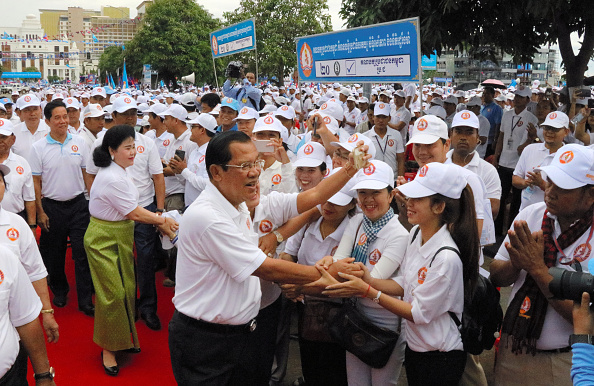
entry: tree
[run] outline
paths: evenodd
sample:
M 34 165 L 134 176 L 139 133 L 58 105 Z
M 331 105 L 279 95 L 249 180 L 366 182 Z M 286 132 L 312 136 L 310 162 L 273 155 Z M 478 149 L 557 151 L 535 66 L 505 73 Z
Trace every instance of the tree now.
M 159 77 L 167 83 L 172 80 L 175 85 L 175 78 L 195 72 L 197 81 L 214 82 L 209 34 L 220 26 L 219 20 L 214 18 L 201 6 L 192 0 L 155 0 L 148 8 L 142 24 L 132 41 L 126 44 L 126 48 L 122 56 L 126 58 L 126 64 L 128 75 L 140 78 L 143 64 L 151 64 L 153 70 L 158 71 Z
M 435 49 L 440 54 L 443 48 L 451 48 L 461 45 L 469 47 L 495 47 L 513 56 L 514 64 L 531 63 L 538 48 L 546 44 L 559 44 L 559 48 L 567 74 L 567 86 L 577 86 L 582 84 L 587 65 L 594 52 L 594 14 L 591 10 L 591 2 L 582 0 L 528 0 L 521 2 L 514 0 L 490 0 L 483 1 L 467 0 L 344 0 L 340 13 L 347 21 L 348 28 L 420 16 L 421 46 L 423 54 L 428 55 Z M 580 50 L 576 56 L 573 51 L 570 39 L 571 32 L 576 32 L 582 38 Z
M 121 74 L 123 63 L 123 51 L 121 46 L 108 46 L 104 51 L 100 58 L 98 67 L 105 78 L 109 72 L 114 78 L 117 81 L 115 77 L 119 70 Z
M 258 50 L 258 63 L 260 75 L 275 76 L 282 82 L 283 78 L 291 73 L 296 66 L 296 45 L 295 38 L 302 36 L 331 31 L 331 21 L 326 0 L 287 0 L 283 1 L 273 0 L 241 0 L 240 7 L 223 15 L 228 25 L 243 21 L 255 17 L 257 52 Z M 233 55 L 233 59 L 242 58 L 251 71 L 255 71 L 254 54 L 251 50 L 248 54 Z
M 32 66 L 30 67 L 26 67 L 24 70 L 24 72 L 39 72 L 39 71 L 36 67 Z

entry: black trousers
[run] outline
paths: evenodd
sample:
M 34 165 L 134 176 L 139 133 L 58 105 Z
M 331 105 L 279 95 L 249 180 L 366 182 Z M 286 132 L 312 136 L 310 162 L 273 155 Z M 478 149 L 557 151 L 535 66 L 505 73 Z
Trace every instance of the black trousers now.
M 88 208 L 88 202 L 82 193 L 70 201 L 57 201 L 46 198 L 42 198 L 42 206 L 49 219 L 49 232 L 42 231 L 39 245 L 41 255 L 48 272 L 48 284 L 54 295 L 66 295 L 69 291 L 69 286 L 65 272 L 65 260 L 68 238 L 70 238 L 73 259 L 75 263 L 76 286 L 79 306 L 92 305 L 93 284 L 83 243 L 84 236 L 88 226 L 90 218 Z
M 246 330 L 238 331 L 216 332 L 196 324 L 196 321 L 176 311 L 169 324 L 169 345 L 172 367 L 175 379 L 179 386 L 192 386 L 199 385 L 220 386 L 249 385 L 245 381 L 243 372 L 241 368 L 241 361 L 245 360 L 244 356 L 249 340 L 249 334 Z
M 512 182 L 513 173 L 514 169 L 499 166 L 497 170 L 501 181 L 502 189 L 501 203 L 499 213 L 494 222 L 496 235 L 500 235 L 509 228 L 514 219 L 518 214 L 521 203 L 521 190 L 513 187 Z M 508 220 L 506 224 L 504 224 L 504 215 L 506 207 L 506 203 L 510 193 L 510 190 L 512 195 Z
M 15 362 L 12 366 L 4 375 L 0 380 L 0 386 L 28 386 L 27 377 L 27 362 L 28 358 L 25 350 L 21 345 L 20 350 Z
M 138 309 L 143 314 L 155 314 L 157 311 L 157 294 L 155 280 L 155 268 L 156 264 L 155 249 L 156 241 L 158 237 L 154 226 L 136 222 L 134 232 L 134 240 L 137 254 L 136 265 L 136 275 L 139 294 Z M 156 209 L 156 204 L 152 203 L 144 208 L 154 213 Z
M 413 351 L 407 346 L 405 352 L 405 365 L 407 378 L 409 386 L 457 386 L 463 374 L 466 362 L 467 356 L 465 352 L 460 350 L 445 352 L 434 351 L 428 352 L 417 352 Z

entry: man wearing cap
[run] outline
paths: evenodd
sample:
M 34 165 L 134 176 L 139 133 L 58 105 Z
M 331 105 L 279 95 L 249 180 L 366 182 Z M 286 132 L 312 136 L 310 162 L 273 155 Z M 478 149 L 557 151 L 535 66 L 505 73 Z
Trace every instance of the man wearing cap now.
M 479 140 L 479 144 L 476 149 L 476 150 L 480 157 L 484 159 L 487 149 L 487 144 L 490 127 L 490 124 L 487 118 L 480 113 L 482 104 L 481 98 L 477 96 L 472 96 L 469 100 L 465 105 L 466 109 L 470 111 L 477 116 L 479 123 L 479 128 L 478 132 Z
M 245 106 L 240 109 L 238 116 L 235 119 L 238 129 L 238 131 L 242 131 L 247 135 L 251 137 L 253 129 L 255 125 L 256 121 L 259 117 L 259 113 L 252 108 Z
M 446 111 L 446 116 L 445 121 L 449 128 L 451 129 L 453 118 L 456 113 L 456 107 L 458 103 L 458 99 L 454 96 L 450 94 L 443 102 L 443 106 Z
M 237 125 L 234 120 L 238 115 L 240 109 L 240 105 L 237 100 L 228 97 L 224 97 L 221 102 L 219 116 L 218 121 L 220 124 L 217 128 L 217 133 L 228 131 L 237 131 Z
M 11 94 L 11 98 L 14 104 L 15 103 L 16 105 L 17 99 L 18 101 L 20 95 L 18 91 L 14 90 L 13 90 Z
M 238 106 L 237 111 L 242 107 L 246 106 L 254 108 L 256 110 L 260 110 L 260 106 L 262 95 L 261 90 L 255 87 L 256 81 L 255 76 L 252 72 L 245 74 L 243 67 L 240 72 L 241 86 L 233 87 L 232 86 L 230 77 L 223 83 L 223 93 L 226 98 L 232 98 L 238 102 Z
M 515 217 L 518 213 L 521 201 L 521 191 L 512 186 L 512 182 L 513 172 L 517 164 L 521 152 L 518 148 L 529 140 L 529 129 L 532 130 L 532 139 L 536 139 L 536 132 L 535 128 L 538 124 L 538 119 L 525 108 L 530 99 L 531 93 L 530 89 L 521 85 L 516 90 L 514 101 L 514 109 L 504 113 L 502 119 L 496 148 L 494 156 L 495 160 L 495 165 L 498 169 L 502 186 L 502 202 L 506 202 L 511 188 L 512 198 L 509 215 L 509 221 Z M 502 234 L 503 230 L 509 227 L 503 223 L 503 213 L 501 213 L 496 220 L 495 224 L 497 234 Z
M 552 277 L 548 269 L 554 267 L 570 271 L 588 271 L 591 254 L 594 189 L 592 177 L 594 173 L 594 153 L 590 148 L 571 143 L 560 148 L 549 165 L 536 169 L 541 172 L 546 182 L 544 202 L 531 205 L 520 212 L 514 221 L 513 226 L 490 266 L 492 284 L 503 287 L 513 285 L 507 310 L 503 321 L 501 343 L 495 369 L 495 384 L 501 385 L 516 384 L 535 384 L 535 376 L 539 385 L 572 385 L 570 374 L 572 355 L 572 314 L 573 300 L 557 300 L 549 290 Z
M 375 159 L 382 161 L 388 164 L 394 172 L 394 179 L 404 175 L 404 147 L 401 133 L 396 130 L 389 127 L 390 115 L 391 108 L 389 104 L 381 102 L 375 104 L 374 111 L 374 127 L 363 134 L 372 139 L 376 149 L 376 154 Z M 402 102 L 405 100 L 402 97 Z
M 89 103 L 90 98 L 90 94 L 86 92 L 81 95 L 80 100 L 83 109 L 86 108 Z
M 186 207 L 192 204 L 205 188 L 208 181 L 208 173 L 207 175 L 204 159 L 209 141 L 215 136 L 217 123 L 214 117 L 208 113 L 204 113 L 192 120 L 187 120 L 186 123 L 190 125 L 191 133 L 190 140 L 195 143 L 198 147 L 190 153 L 187 161 L 174 158 L 170 160 L 169 166 L 175 174 L 184 178 L 186 183 L 185 184 L 184 199 Z M 254 110 L 245 106 L 243 109 L 249 109 Z
M 292 106 L 280 106 L 275 113 L 275 118 L 279 120 L 283 127 L 281 133 L 281 137 L 282 141 L 286 144 L 290 152 L 288 157 L 294 157 L 297 151 L 297 147 L 300 141 L 300 140 L 293 132 L 295 127 L 296 113 Z
M 491 87 L 485 87 L 482 96 L 484 102 L 484 106 L 481 111 L 481 115 L 485 117 L 490 122 L 490 127 L 487 144 L 488 148 L 486 154 L 487 157 L 495 152 L 496 140 L 500 130 L 501 119 L 503 114 L 503 110 L 494 100 L 495 90 Z
M 559 148 L 563 147 L 563 139 L 569 134 L 569 118 L 564 112 L 556 111 L 548 114 L 541 126 L 543 133 L 544 142 L 531 144 L 525 147 L 515 168 L 512 180 L 513 187 L 522 190 L 520 211 L 530 205 L 544 201 L 546 184 L 542 177 L 540 172 L 534 170 L 550 164 Z
M 167 108 L 163 103 L 156 103 L 150 107 L 148 111 L 148 121 L 150 125 L 150 130 L 146 134 L 147 137 L 153 140 L 158 150 L 160 158 L 164 158 L 165 154 L 173 139 L 173 135 L 167 131 L 167 129 L 164 123 L 164 119 L 159 114 L 163 113 Z
M 395 109 L 390 115 L 391 119 L 388 125 L 391 129 L 398 131 L 401 135 L 403 143 L 405 142 L 408 134 L 408 130 L 409 124 L 411 118 L 411 114 L 409 110 L 405 107 L 405 100 L 406 96 L 403 90 L 397 90 L 394 95 Z
M 18 99 L 17 105 L 19 107 L 20 115 L 22 122 L 14 127 L 15 141 L 12 150 L 17 154 L 21 155 L 30 162 L 29 156 L 31 149 L 33 143 L 47 135 L 50 130 L 45 121 L 41 120 L 42 116 L 41 103 L 37 97 L 31 94 L 27 94 Z
M 84 110 L 83 114 L 84 124 L 79 131 L 78 135 L 84 139 L 90 151 L 94 148 L 94 144 L 96 140 L 99 133 L 103 131 L 105 122 L 104 115 L 105 115 L 101 105 L 97 104 L 87 104 L 87 106 Z
M 89 102 L 95 104 L 99 104 L 103 107 L 104 107 L 108 104 L 106 91 L 104 88 L 100 87 L 96 87 L 91 91 L 90 96 Z
M 368 98 L 364 97 L 362 97 L 357 100 L 358 108 L 360 111 L 360 113 L 356 123 L 358 125 L 357 126 L 364 122 L 368 121 L 368 114 L 369 102 Z M 356 132 L 356 127 L 355 130 Z
M 4 105 L 0 101 L 0 118 L 7 119 L 7 111 Z
M 196 96 L 195 94 L 191 92 L 187 92 L 180 97 L 180 103 L 186 110 L 188 114 L 188 119 L 193 119 L 195 118 L 199 115 L 196 111 Z
M 93 286 L 86 254 L 83 245 L 83 237 L 89 222 L 88 202 L 84 195 L 85 187 L 91 187 L 86 171 L 87 146 L 82 138 L 68 133 L 68 115 L 65 104 L 61 101 L 54 101 L 47 104 L 44 113 L 50 131 L 46 137 L 35 142 L 32 146 L 30 154 L 30 164 L 34 181 L 37 215 L 37 223 L 42 229 L 39 243 L 41 254 L 49 274 L 49 286 L 54 294 L 53 304 L 60 308 L 66 306 L 69 287 L 64 270 L 67 244 L 67 239 L 70 239 L 72 254 L 75 264 L 76 285 L 79 310 L 91 317 L 94 313 L 92 298 Z
M 74 134 L 79 134 L 81 129 L 82 129 L 81 120 L 80 121 L 81 115 L 80 104 L 76 98 L 72 97 L 68 97 L 62 101 L 66 104 L 68 115 L 69 121 L 69 125 L 68 129 L 69 133 Z
M 360 118 L 361 112 L 356 106 L 356 98 L 353 96 L 349 96 L 346 101 L 346 110 L 344 114 L 345 120 L 345 130 L 351 135 L 354 133 L 356 125 Z

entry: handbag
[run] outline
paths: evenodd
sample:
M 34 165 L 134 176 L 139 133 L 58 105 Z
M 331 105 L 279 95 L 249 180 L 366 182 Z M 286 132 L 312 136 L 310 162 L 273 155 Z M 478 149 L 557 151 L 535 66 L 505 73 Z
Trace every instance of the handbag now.
M 357 308 L 354 299 L 348 299 L 343 302 L 342 307 L 330 323 L 330 334 L 335 341 L 343 348 L 357 357 L 366 364 L 374 368 L 383 368 L 387 363 L 394 349 L 400 334 L 396 332 L 376 325 L 359 310 Z
M 342 307 L 341 303 L 332 302 L 318 299 L 312 297 L 306 296 L 303 309 L 299 319 L 299 336 L 307 341 L 320 342 L 335 342 L 330 333 L 330 321 L 333 320 Z

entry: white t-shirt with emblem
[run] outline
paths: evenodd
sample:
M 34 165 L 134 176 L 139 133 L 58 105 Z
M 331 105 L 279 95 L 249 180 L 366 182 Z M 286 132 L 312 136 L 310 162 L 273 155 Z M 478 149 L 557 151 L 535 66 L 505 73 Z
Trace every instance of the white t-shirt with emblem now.
M 27 127 L 25 122 L 22 122 L 14 127 L 15 142 L 11 150 L 17 154 L 23 156 L 30 164 L 30 152 L 34 143 L 48 134 L 50 130 L 44 120 L 41 120 L 36 131 L 33 135 Z
M 269 168 L 261 171 L 259 179 L 260 183 L 260 194 L 263 196 L 268 194 L 274 191 L 282 193 L 294 193 L 298 191 L 295 180 L 294 169 L 291 163 L 283 164 L 276 160 Z
M 191 130 L 187 128 L 177 139 L 173 138 L 170 145 L 168 146 L 163 158 L 167 164 L 175 155 L 175 150 L 181 150 L 185 151 L 186 160 L 193 151 L 198 148 L 197 143 L 190 141 Z M 173 194 L 184 193 L 185 179 L 180 176 L 169 176 L 165 177 L 166 193 L 166 197 Z
M 399 131 L 402 137 L 402 141 L 405 142 L 408 129 L 409 123 L 411 119 L 411 113 L 404 105 L 399 108 L 395 109 L 391 114 L 391 124 L 397 124 L 401 122 L 405 123 L 404 127 Z
M 205 158 L 206 151 L 208 146 L 208 142 L 193 151 L 189 156 L 187 163 L 187 167 L 180 173 L 181 177 L 185 179 L 185 193 L 184 198 L 186 206 L 192 204 L 205 188 L 207 183 L 209 180 L 208 174 L 206 169 Z
M 362 134 L 370 137 L 376 149 L 375 159 L 385 162 L 393 169 L 394 175 L 394 180 L 396 180 L 398 173 L 398 166 L 397 155 L 405 152 L 402 136 L 398 131 L 388 127 L 386 133 L 382 139 L 376 132 L 375 127 L 370 130 Z
M 8 158 L 2 163 L 10 168 L 11 172 L 4 177 L 8 187 L 5 191 L 4 197 L 2 200 L 2 208 L 13 213 L 19 213 L 25 209 L 25 201 L 35 201 L 35 194 L 31 168 L 29 164 L 24 157 L 18 155 L 10 150 Z
M 170 133 L 165 130 L 158 138 L 155 130 L 150 130 L 145 134 L 148 138 L 152 139 L 157 147 L 160 158 L 164 158 L 167 150 L 171 143 L 174 138 L 173 134 Z

